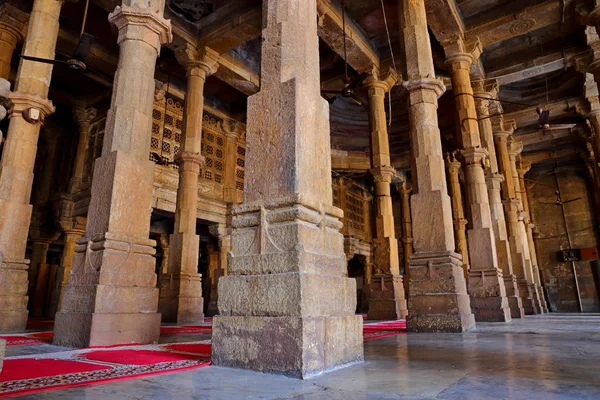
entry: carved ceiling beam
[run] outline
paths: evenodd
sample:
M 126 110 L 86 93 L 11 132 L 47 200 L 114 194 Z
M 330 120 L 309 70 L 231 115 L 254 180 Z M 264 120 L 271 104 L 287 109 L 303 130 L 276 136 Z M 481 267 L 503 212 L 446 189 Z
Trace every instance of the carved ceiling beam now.
M 561 70 L 571 67 L 576 66 L 578 58 L 582 55 L 582 50 L 575 48 L 571 48 L 561 52 L 557 52 L 533 59 L 514 64 L 508 67 L 488 72 L 487 78 L 497 80 L 500 85 L 508 84 L 543 75 L 544 74 Z
M 485 23 L 468 30 L 464 35 L 468 38 L 479 38 L 484 47 L 518 36 L 537 30 L 552 24 L 557 23 L 561 20 L 563 5 L 562 0 L 550 0 L 543 3 L 535 5 L 519 12 L 491 21 Z
M 235 59 L 228 54 L 220 55 L 219 62 L 219 67 L 214 76 L 243 93 L 249 96 L 258 92 L 260 88 L 260 77 L 258 73 L 253 70 L 241 60 Z
M 251 4 L 240 7 L 239 2 L 235 1 L 231 1 L 213 13 L 202 19 L 199 25 L 198 44 L 199 48 L 206 46 L 221 54 L 242 44 L 252 40 L 260 36 L 262 32 L 262 8 L 260 2 L 252 1 Z
M 543 106 L 545 109 L 550 110 L 552 119 L 563 114 L 574 111 L 583 104 L 586 100 L 580 97 L 570 97 L 570 98 L 558 100 Z M 518 111 L 506 113 L 504 115 L 505 120 L 515 120 L 517 126 L 522 127 L 531 126 L 529 125 L 537 124 L 538 116 L 536 109 L 538 107 L 530 107 Z
M 380 66 L 380 58 L 379 53 L 365 35 L 359 26 L 352 19 L 347 13 L 345 19 L 347 63 L 359 73 L 370 72 L 374 69 L 379 70 Z M 340 8 L 330 0 L 319 0 L 317 5 L 318 19 L 318 36 L 333 50 L 343 58 L 344 56 L 344 34 L 342 16 L 342 12 Z
M 523 161 L 530 163 L 533 165 L 540 164 L 549 161 L 553 162 L 557 159 L 574 158 L 580 158 L 583 154 L 587 152 L 584 147 L 579 147 L 574 146 L 555 150 L 557 151 L 537 151 L 523 154 L 522 157 Z
M 454 37 L 464 38 L 465 27 L 457 4 L 455 0 L 425 0 L 425 3 L 427 15 L 427 22 L 430 28 L 439 42 L 445 41 Z
M 332 169 L 338 171 L 348 171 L 358 172 L 356 171 L 366 172 L 371 169 L 371 163 L 369 153 L 358 151 L 349 151 L 333 149 L 331 150 L 332 158 Z M 408 169 L 411 167 L 410 154 L 408 151 L 407 153 L 392 158 L 391 162 L 393 167 L 398 171 Z

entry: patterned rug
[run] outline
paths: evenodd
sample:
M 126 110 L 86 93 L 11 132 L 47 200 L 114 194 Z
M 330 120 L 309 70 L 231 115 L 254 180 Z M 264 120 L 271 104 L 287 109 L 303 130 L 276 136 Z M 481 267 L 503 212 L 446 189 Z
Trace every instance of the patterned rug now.
M 115 381 L 190 369 L 210 365 L 210 346 L 209 341 L 182 344 L 184 351 L 179 351 L 171 345 L 126 346 L 115 348 L 77 350 L 29 356 L 5 357 L 3 370 L 0 374 L 0 397 L 28 394 L 42 391 Z

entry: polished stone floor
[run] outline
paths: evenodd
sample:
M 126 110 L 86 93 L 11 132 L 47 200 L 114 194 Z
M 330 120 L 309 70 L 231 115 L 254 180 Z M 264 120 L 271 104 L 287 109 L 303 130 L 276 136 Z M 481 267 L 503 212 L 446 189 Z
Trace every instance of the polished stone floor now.
M 41 393 L 20 398 L 29 399 L 182 399 L 330 399 L 334 400 L 373 399 L 513 399 L 540 400 L 565 399 L 600 399 L 600 314 L 553 314 L 549 316 L 534 316 L 504 324 L 478 324 L 477 330 L 463 334 L 407 334 L 365 342 L 365 362 L 304 381 L 277 376 L 213 367 L 107 384 Z M 52 345 L 44 349 L 52 352 Z

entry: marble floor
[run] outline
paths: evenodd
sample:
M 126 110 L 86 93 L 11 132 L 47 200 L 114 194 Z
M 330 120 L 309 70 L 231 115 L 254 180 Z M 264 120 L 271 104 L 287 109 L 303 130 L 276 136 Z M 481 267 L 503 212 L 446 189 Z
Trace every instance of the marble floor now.
M 304 381 L 269 375 L 216 367 L 207 367 L 194 370 L 114 383 L 41 393 L 19 398 L 26 399 L 179 399 L 221 399 L 225 400 L 246 399 L 382 399 L 515 399 L 538 400 L 565 399 L 600 399 L 600 314 L 554 314 L 547 316 L 533 316 L 503 324 L 479 324 L 476 330 L 463 334 L 407 334 L 365 342 L 365 362 Z M 44 345 L 44 351 L 55 351 L 52 346 Z

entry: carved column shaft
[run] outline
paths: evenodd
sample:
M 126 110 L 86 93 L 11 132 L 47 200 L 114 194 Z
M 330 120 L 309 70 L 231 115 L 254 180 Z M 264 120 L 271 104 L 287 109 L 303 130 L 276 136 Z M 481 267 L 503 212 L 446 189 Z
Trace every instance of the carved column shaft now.
M 403 69 L 404 85 L 409 92 L 408 109 L 412 158 L 412 171 L 413 194 L 411 198 L 411 211 L 413 224 L 413 238 L 414 252 L 410 260 L 410 294 L 408 308 L 407 329 L 411 331 L 450 332 L 461 332 L 473 328 L 475 324 L 462 270 L 462 257 L 455 252 L 451 203 L 448 195 L 437 114 L 438 98 L 446 89 L 441 81 L 434 79 L 435 75 L 424 0 L 400 0 L 398 14 L 401 29 L 404 61 Z M 443 275 L 444 284 L 440 284 Z
M 462 198 L 462 193 L 459 176 L 461 164 L 458 160 L 448 160 L 447 165 L 452 203 L 455 236 L 457 249 L 457 252 L 462 255 L 463 264 L 462 267 L 465 278 L 468 278 L 469 266 L 469 260 L 466 230 L 467 221 L 464 215 L 464 208 Z
M 149 239 L 151 208 L 155 165 L 149 159 L 153 104 L 155 91 L 154 72 L 161 45 L 172 40 L 170 22 L 163 18 L 164 0 L 124 0 L 109 16 L 109 21 L 118 28 L 119 62 L 115 76 L 110 110 L 108 112 L 102 155 L 96 160 L 85 236 L 78 240 L 70 279 L 64 293 L 61 311 L 57 313 L 54 334 L 54 344 L 72 347 L 83 347 L 109 345 L 124 343 L 152 343 L 157 341 L 160 333 L 160 315 L 157 311 L 158 291 L 156 284 L 154 240 Z
M 79 191 L 85 174 L 86 155 L 87 153 L 89 138 L 90 124 L 96 116 L 96 110 L 92 108 L 87 109 L 77 105 L 73 110 L 73 117 L 78 127 L 79 133 L 77 145 L 77 149 L 72 176 L 69 187 L 69 193 L 73 194 Z
M 410 199 L 412 188 L 407 182 L 404 182 L 397 186 L 400 193 L 402 211 L 401 215 L 402 227 L 402 239 L 404 259 L 404 285 L 406 298 L 408 298 L 409 292 L 410 268 L 410 259 L 414 251 L 413 246 L 412 221 L 411 216 Z
M 495 233 L 493 228 L 491 211 L 483 164 L 488 155 L 487 151 L 482 147 L 477 114 L 470 77 L 470 66 L 476 60 L 472 54 L 465 51 L 460 40 L 457 44 L 459 49 L 448 58 L 457 113 L 458 130 L 462 146 L 460 153 L 464 161 L 465 187 L 470 219 L 467 232 L 468 240 L 470 269 L 468 283 L 471 305 L 477 321 L 504 322 L 511 319 L 503 276 L 498 264 Z
M 319 53 L 316 0 L 264 0 L 263 7 L 261 90 L 248 99 L 247 151 L 246 155 L 244 203 L 232 207 L 232 247 L 229 257 L 229 274 L 219 280 L 218 314 L 213 321 L 212 361 L 216 365 L 279 373 L 303 378 L 352 363 L 363 359 L 362 318 L 356 315 L 356 281 L 347 277 L 347 267 L 343 237 L 340 233 L 342 211 L 332 206 L 331 151 L 327 103 L 320 95 Z M 254 349 L 251 358 L 232 347 L 230 343 L 247 343 Z M 274 353 L 273 343 L 286 351 Z
M 10 4 L 6 3 L 0 6 L 0 78 L 8 80 L 11 73 L 11 62 L 15 48 L 25 37 L 28 15 Z
M 14 105 L 10 117 L 10 122 L 0 164 L 0 215 L 6 216 L 0 220 L 0 251 L 3 255 L 0 265 L 0 289 L 0 331 L 11 331 L 25 329 L 27 314 L 27 260 L 25 260 L 25 251 L 32 210 L 30 203 L 34 167 L 40 128 L 45 117 L 53 113 L 55 109 L 47 98 L 53 66 L 30 61 L 21 61 L 15 91 L 9 95 Z M 30 23 L 23 51 L 24 55 L 54 59 L 59 26 L 59 16 L 63 1 L 53 0 L 35 0 L 30 16 Z M 31 123 L 26 121 L 21 112 L 31 109 L 41 112 L 39 120 Z

